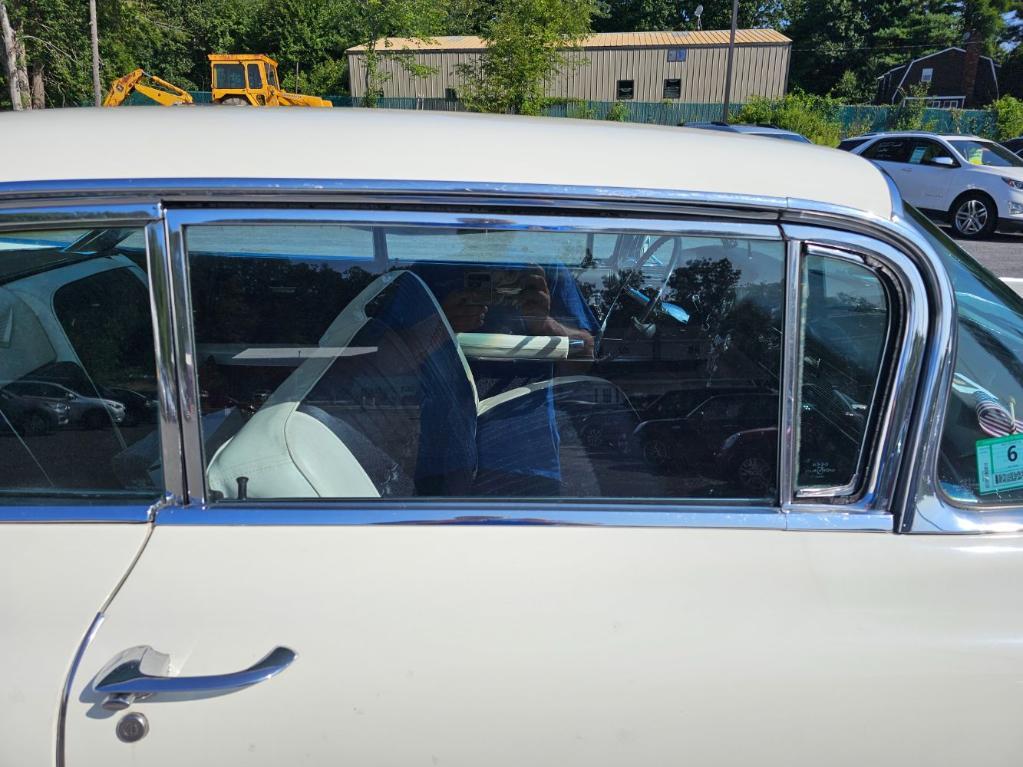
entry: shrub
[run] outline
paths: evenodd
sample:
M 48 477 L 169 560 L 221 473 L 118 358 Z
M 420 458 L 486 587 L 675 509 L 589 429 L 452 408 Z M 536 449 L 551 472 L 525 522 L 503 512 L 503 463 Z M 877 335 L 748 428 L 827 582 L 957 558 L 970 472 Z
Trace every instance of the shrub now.
M 620 101 L 616 101 L 611 107 L 607 114 L 606 120 L 623 122 L 628 121 L 630 117 L 630 113 L 627 103 Z
M 815 143 L 833 147 L 838 145 L 840 138 L 840 126 L 837 115 L 838 105 L 833 99 L 799 92 L 793 92 L 780 99 L 773 100 L 757 97 L 750 99 L 737 114 L 735 122 L 753 124 L 767 124 L 802 134 Z
M 1023 135 L 1023 101 L 1012 96 L 1004 96 L 991 104 L 991 109 L 994 117 L 996 136 L 997 140 L 1006 140 Z

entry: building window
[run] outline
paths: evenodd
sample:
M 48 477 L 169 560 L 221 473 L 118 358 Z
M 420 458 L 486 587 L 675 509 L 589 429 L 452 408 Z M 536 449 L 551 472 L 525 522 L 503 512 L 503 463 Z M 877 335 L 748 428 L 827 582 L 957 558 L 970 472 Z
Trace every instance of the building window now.
M 445 99 L 449 101 L 458 101 L 457 90 L 453 88 L 445 88 Z
M 928 83 L 932 82 L 933 76 L 933 68 L 924 68 L 921 73 L 921 77 L 920 82 L 924 83 Z
M 680 63 L 686 61 L 687 53 L 687 49 L 669 49 L 667 52 L 667 61 L 670 63 Z
M 663 87 L 663 99 L 681 99 L 681 79 L 665 79 Z
M 634 80 L 618 80 L 616 87 L 616 100 L 630 100 L 634 99 Z

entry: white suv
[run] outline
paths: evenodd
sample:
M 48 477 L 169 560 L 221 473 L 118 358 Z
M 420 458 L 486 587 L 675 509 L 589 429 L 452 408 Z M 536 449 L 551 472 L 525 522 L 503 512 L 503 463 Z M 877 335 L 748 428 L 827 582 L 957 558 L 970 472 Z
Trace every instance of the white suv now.
M 995 142 L 974 136 L 958 135 L 940 135 L 924 132 L 869 134 L 843 141 L 840 147 L 869 159 L 888 173 L 907 202 L 937 218 L 948 219 L 959 236 L 970 238 L 987 237 L 997 229 L 1011 231 L 1023 229 L 1023 160 Z

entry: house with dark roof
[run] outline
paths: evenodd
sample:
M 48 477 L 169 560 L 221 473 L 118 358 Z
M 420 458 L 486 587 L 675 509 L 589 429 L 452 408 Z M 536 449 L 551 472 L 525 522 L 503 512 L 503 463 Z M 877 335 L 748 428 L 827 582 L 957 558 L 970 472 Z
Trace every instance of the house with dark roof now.
M 980 43 L 968 42 L 965 47 L 952 47 L 916 58 L 884 73 L 877 78 L 876 104 L 899 104 L 909 98 L 923 98 L 929 106 L 948 108 L 976 108 L 985 106 L 999 97 L 998 66 L 991 57 L 980 55 Z M 926 96 L 911 96 L 911 86 L 927 85 Z

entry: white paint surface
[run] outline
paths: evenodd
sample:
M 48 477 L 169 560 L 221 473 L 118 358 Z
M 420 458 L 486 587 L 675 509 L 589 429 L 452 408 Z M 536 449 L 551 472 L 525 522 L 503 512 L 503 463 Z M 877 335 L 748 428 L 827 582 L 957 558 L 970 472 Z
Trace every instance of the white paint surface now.
M 432 526 L 428 527 L 159 527 L 84 658 L 69 713 L 69 767 L 217 765 L 334 767 L 344 765 L 663 767 L 667 765 L 894 766 L 1018 765 L 1023 743 L 1023 536 L 897 536 L 886 533 L 807 533 L 730 530 Z M 79 699 L 97 671 L 116 653 L 140 643 L 169 654 L 176 674 L 213 674 L 242 669 L 282 644 L 299 655 L 282 675 L 245 690 L 204 700 L 146 701 L 132 707 L 149 717 L 151 733 L 135 746 L 116 741 L 114 721 Z
M 655 189 L 797 198 L 860 209 L 888 218 L 892 212 L 890 192 L 880 172 L 867 161 L 846 152 L 804 144 L 704 130 L 595 121 L 432 112 L 343 109 L 229 109 L 221 107 L 54 109 L 0 114 L 0 137 L 20 151 L 7 153 L 0 167 L 0 182 L 74 179 L 239 178 L 403 180 L 538 184 Z

